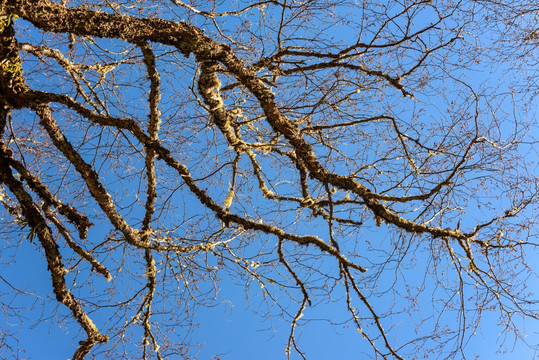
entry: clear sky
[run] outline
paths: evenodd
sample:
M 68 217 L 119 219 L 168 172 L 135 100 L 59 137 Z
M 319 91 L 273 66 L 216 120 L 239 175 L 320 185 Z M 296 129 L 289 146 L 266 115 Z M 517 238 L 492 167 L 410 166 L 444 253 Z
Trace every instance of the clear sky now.
M 17 261 L 2 269 L 1 276 L 17 287 L 34 295 L 16 295 L 0 278 L 0 288 L 5 295 L 0 298 L 2 304 L 20 304 L 20 318 L 11 317 L 8 323 L 5 316 L 0 316 L 0 329 L 15 331 L 19 342 L 8 340 L 7 344 L 13 348 L 20 347 L 19 359 L 69 359 L 79 338 L 77 326 L 71 322 L 68 326 L 61 316 L 69 316 L 63 308 L 50 301 L 42 301 L 53 297 L 45 262 L 37 247 L 23 241 L 17 250 Z M 212 308 L 199 308 L 194 319 L 199 325 L 190 333 L 182 329 L 178 330 L 180 338 L 186 337 L 199 346 L 194 352 L 197 359 L 230 359 L 238 360 L 255 358 L 265 360 L 285 358 L 285 349 L 290 331 L 290 323 L 279 318 L 264 322 L 259 315 L 266 311 L 258 302 L 260 294 L 256 289 L 246 295 L 244 289 L 223 274 L 221 290 L 222 303 Z M 344 318 L 342 302 L 322 303 L 313 308 L 307 308 L 304 318 L 307 322 L 297 331 L 299 343 L 309 359 L 317 360 L 334 359 L 365 359 L 370 350 L 355 328 L 349 324 L 338 323 Z M 530 360 L 538 358 L 537 352 L 521 343 L 513 344 L 511 335 L 503 345 L 504 331 L 497 325 L 497 311 L 485 313 L 481 329 L 470 341 L 467 348 L 469 355 L 476 354 L 479 359 L 519 359 Z M 532 345 L 539 342 L 539 328 L 537 322 L 528 320 L 521 328 L 527 336 L 527 341 Z M 413 334 L 415 325 L 409 322 L 396 324 L 400 332 Z M 539 285 L 537 279 L 528 279 L 530 292 L 537 292 Z M 107 319 L 97 312 L 91 315 L 97 324 Z M 37 324 L 32 319 L 37 317 L 43 318 Z M 423 275 L 417 272 L 413 275 L 418 279 Z M 293 352 L 291 359 L 300 359 Z M 425 305 L 426 312 L 429 306 L 427 298 Z M 375 300 L 372 305 L 379 306 Z M 496 344 L 492 339 L 499 339 Z M 431 358 L 438 358 L 436 353 Z
M 293 301 L 284 297 L 285 293 L 269 280 L 262 286 L 248 275 L 232 276 L 223 269 L 214 273 L 219 280 L 219 292 L 215 301 L 209 301 L 207 307 L 190 304 L 173 305 L 173 309 L 186 309 L 184 314 L 168 313 L 156 315 L 173 319 L 177 316 L 183 326 L 189 318 L 195 326 L 191 329 L 185 326 L 166 328 L 180 339 L 191 344 L 190 352 L 196 359 L 221 360 L 252 359 L 265 360 L 286 358 L 285 350 L 290 332 L 290 321 L 299 307 L 300 294 L 296 290 Z M 410 345 L 405 342 L 445 330 L 442 326 L 436 329 L 435 324 L 455 328 L 462 320 L 474 321 L 474 286 L 470 283 L 457 293 L 454 273 L 448 273 L 453 267 L 447 257 L 436 258 L 434 248 L 440 248 L 441 239 L 421 238 L 410 243 L 410 255 L 402 256 L 402 263 L 388 262 L 387 266 L 380 266 L 380 273 L 354 274 L 376 310 L 383 314 L 381 323 L 389 332 L 391 341 L 407 350 L 422 346 L 419 340 Z M 47 267 L 41 250 L 22 236 L 16 246 L 11 234 L 3 240 L 0 270 L 0 333 L 0 357 L 15 354 L 18 359 L 69 359 L 84 336 L 65 308 L 56 304 Z M 308 270 L 300 274 L 312 282 L 313 306 L 307 307 L 296 331 L 299 346 L 310 360 L 363 359 L 373 355 L 371 348 L 348 319 L 343 287 L 338 285 L 331 291 L 325 289 L 334 284 L 323 276 L 328 275 L 338 278 L 339 274 L 332 259 L 318 256 L 316 249 L 308 249 L 300 260 L 294 263 L 295 268 Z M 498 68 L 484 68 L 480 62 L 463 66 L 456 81 L 441 70 L 433 68 L 431 88 L 423 94 L 418 93 L 415 100 L 404 98 L 400 92 L 390 87 L 380 91 L 378 100 L 387 97 L 387 106 L 363 96 L 374 89 L 358 89 L 357 104 L 390 111 L 408 121 L 421 116 L 425 123 L 450 120 L 452 115 L 445 115 L 458 107 L 473 112 L 472 90 L 486 94 L 494 88 L 501 93 L 510 93 L 510 79 L 523 75 L 517 71 L 510 74 L 512 64 L 497 64 Z M 133 257 L 125 260 L 121 257 L 140 253 L 117 250 L 113 259 L 102 251 L 99 255 L 105 265 L 118 270 L 111 284 L 98 277 L 92 284 L 93 288 L 83 286 L 92 275 L 84 264 L 81 274 L 71 273 L 66 275 L 67 282 L 77 288 L 76 295 L 86 296 L 84 307 L 98 310 L 88 313 L 98 327 L 113 326 L 109 323 L 115 314 L 103 297 L 95 297 L 97 304 L 92 303 L 95 291 L 119 291 L 110 301 L 120 301 L 144 284 L 142 260 Z M 517 316 L 515 321 L 525 334 L 530 348 L 513 339 L 498 322 L 499 309 L 482 312 L 481 328 L 463 338 L 469 359 L 537 359 L 539 355 L 532 347 L 539 345 L 539 322 L 530 318 L 523 323 Z M 398 237 L 394 229 L 383 224 L 379 227 L 370 218 L 364 226 L 343 239 L 343 251 L 357 255 L 356 260 L 369 269 L 383 260 Z M 170 65 L 179 59 L 156 46 L 162 60 L 158 67 L 162 75 L 164 92 L 161 105 L 170 107 L 163 115 L 164 119 L 191 119 L 172 105 L 179 96 L 174 88 L 176 81 L 180 92 L 189 89 L 195 69 L 186 64 L 187 77 L 176 76 L 177 69 Z M 204 128 L 198 132 L 192 130 L 187 142 L 182 126 L 178 125 L 178 141 L 195 155 L 187 160 L 194 172 L 212 164 L 203 162 L 212 155 L 223 153 L 227 148 L 212 137 L 214 131 Z M 144 164 L 139 160 L 128 160 L 124 157 L 110 157 L 105 160 L 95 160 L 100 165 L 130 169 L 122 180 L 128 186 L 120 187 L 114 175 L 107 174 L 111 192 L 126 192 L 125 207 L 129 207 L 130 197 L 139 191 L 142 182 L 137 182 L 137 169 Z M 327 237 L 328 229 L 301 209 L 283 206 L 283 212 L 271 219 L 286 224 L 298 219 L 306 222 L 293 227 L 298 233 Z M 184 194 L 174 181 L 168 182 L 163 169 L 163 190 L 184 213 L 163 218 L 171 220 L 176 216 L 189 220 L 202 212 L 199 204 L 192 196 Z M 512 199 L 488 191 L 481 195 L 492 197 L 493 209 L 470 209 L 476 204 L 471 200 L 462 206 L 468 211 L 461 218 L 464 230 L 480 218 L 507 206 Z M 112 111 L 125 114 L 134 109 L 137 119 L 145 119 L 146 103 L 135 101 L 148 89 L 135 86 L 128 91 L 116 90 L 124 102 Z M 520 108 L 509 112 L 512 97 L 508 95 L 494 105 L 485 97 L 480 100 L 482 108 L 513 114 L 515 118 L 536 113 L 537 103 L 534 98 L 528 105 L 529 114 Z M 260 242 L 271 253 L 260 257 L 268 263 L 276 259 L 276 239 L 261 237 L 232 241 L 253 241 L 243 248 L 248 255 Z M 278 87 L 273 90 L 283 103 L 297 95 L 302 96 L 319 90 L 312 84 L 298 83 L 281 93 Z M 329 28 L 327 37 L 339 42 L 353 43 L 358 36 L 347 23 Z M 110 227 L 97 223 L 88 236 L 94 246 L 110 235 Z M 512 280 L 527 287 L 526 292 L 539 294 L 539 282 L 536 276 L 517 277 Z M 34 85 L 58 92 L 57 79 L 34 75 Z M 143 73 L 118 73 L 118 80 L 146 85 Z M 466 308 L 440 308 L 443 299 L 465 297 Z M 187 288 L 176 282 L 160 284 L 164 293 L 182 292 Z M 418 29 L 429 24 L 434 12 L 428 10 L 411 26 Z M 278 177 L 280 168 L 269 160 L 259 160 L 270 169 L 264 174 L 270 178 Z M 509 118 L 502 121 L 496 131 L 522 134 L 513 129 L 514 122 Z M 263 196 L 254 195 L 250 200 L 248 192 L 243 199 L 260 205 L 262 216 L 266 216 Z M 266 264 L 254 264 L 268 277 L 277 276 L 278 270 Z M 283 307 L 269 306 L 263 300 L 268 291 L 276 296 Z M 222 186 L 207 190 L 217 198 L 224 200 L 223 194 L 216 195 L 228 178 L 219 176 L 215 182 Z M 534 161 L 535 151 L 532 143 L 517 150 L 529 154 L 521 159 Z M 255 27 L 245 30 L 231 19 L 227 30 L 238 27 L 238 37 L 245 37 Z M 34 30 L 20 33 L 21 38 L 39 41 L 41 34 Z M 200 278 L 196 291 L 212 290 L 208 278 Z M 288 34 L 289 40 L 314 30 L 306 26 Z M 532 268 L 539 262 L 539 255 L 530 247 L 528 262 Z M 143 211 L 139 208 L 129 212 L 128 220 L 135 224 Z M 284 193 L 292 188 L 287 178 L 275 185 Z M 209 20 L 192 20 L 202 22 L 209 35 L 217 32 Z M 453 348 L 448 346 L 443 352 L 430 354 L 432 359 L 445 358 Z M 207 259 L 202 256 L 196 258 L 213 266 L 220 260 L 210 254 Z M 156 313 L 174 299 L 164 297 L 155 307 Z M 39 71 L 39 62 L 34 60 L 26 69 L 29 73 Z M 526 134 L 526 141 L 535 139 L 537 128 L 532 126 Z M 141 341 L 140 327 L 132 333 L 134 343 Z M 267 21 L 277 21 L 281 14 L 268 12 Z M 350 154 L 358 150 L 355 143 L 341 150 Z M 372 144 L 379 140 L 376 126 L 370 135 Z M 380 62 L 401 60 L 388 55 L 379 57 Z M 120 42 L 110 42 L 109 47 L 120 53 Z M 216 221 L 208 218 L 199 221 L 199 228 Z M 364 155 L 366 160 L 378 150 L 367 148 Z M 87 141 L 91 144 L 101 143 L 100 134 Z M 95 352 L 95 359 L 106 359 L 97 346 Z M 434 93 L 435 85 L 439 85 L 448 93 Z M 525 215 L 533 219 L 537 217 L 532 207 Z M 294 255 L 294 248 L 290 246 L 285 249 L 291 259 Z M 360 317 L 366 316 L 366 308 L 358 305 Z M 127 280 L 123 272 L 141 275 Z M 119 136 L 124 145 L 133 139 Z M 238 270 L 231 262 L 227 264 L 233 273 Z M 416 304 L 409 314 L 406 306 L 410 303 Z M 242 210 L 236 200 L 232 211 Z M 456 50 L 466 52 L 466 46 L 461 44 Z M 462 86 L 458 80 L 464 80 L 472 87 Z M 92 206 L 85 202 L 87 212 L 93 212 Z M 80 133 L 79 128 L 69 128 L 73 134 Z M 291 359 L 300 359 L 297 353 L 292 351 Z M 406 303 L 399 303 L 400 295 L 407 298 Z M 331 294 L 331 300 L 323 296 L 325 290 Z M 456 218 L 448 220 L 449 225 L 455 226 Z M 537 168 L 528 168 L 529 172 L 537 174 Z M 163 17 L 174 18 L 173 13 L 166 13 Z M 481 119 L 492 121 L 489 113 Z M 348 170 L 337 166 L 336 173 Z M 211 144 L 207 154 L 203 154 L 207 144 Z M 239 100 L 231 97 L 226 105 Z M 493 305 L 492 299 L 485 299 L 486 304 Z M 26 114 L 23 118 L 29 122 L 32 117 Z M 156 254 L 157 263 L 165 260 Z M 193 114 L 193 122 L 202 119 Z M 483 177 L 488 170 L 477 171 Z M 358 106 L 357 112 L 367 111 Z M 436 275 L 440 283 L 432 281 Z M 373 328 L 366 320 L 366 328 Z M 74 185 L 67 179 L 66 186 Z M 226 5 L 219 10 L 229 10 Z M 345 196 L 340 191 L 335 196 Z M 432 340 L 425 345 L 433 346 Z

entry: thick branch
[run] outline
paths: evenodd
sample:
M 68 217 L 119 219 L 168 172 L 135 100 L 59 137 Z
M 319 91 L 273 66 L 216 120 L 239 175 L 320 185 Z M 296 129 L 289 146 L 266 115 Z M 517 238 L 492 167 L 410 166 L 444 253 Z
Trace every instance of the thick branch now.
M 122 216 L 118 213 L 110 195 L 100 182 L 98 174 L 87 164 L 64 136 L 56 123 L 48 106 L 41 105 L 34 109 L 40 118 L 40 122 L 47 132 L 53 143 L 73 165 L 84 180 L 91 194 L 117 230 L 121 231 L 129 242 L 135 245 L 139 245 L 140 241 L 138 232 L 130 227 Z
M 303 137 L 299 128 L 280 112 L 273 93 L 256 75 L 254 71 L 245 66 L 241 60 L 236 57 L 228 45 L 215 42 L 196 28 L 184 23 L 177 23 L 156 19 L 141 19 L 128 16 L 112 15 L 79 8 L 69 9 L 55 3 L 42 0 L 34 3 L 27 0 L 22 0 L 19 8 L 14 10 L 22 17 L 41 29 L 56 32 L 68 32 L 78 35 L 118 38 L 137 43 L 148 40 L 174 46 L 187 55 L 192 52 L 196 54 L 198 60 L 202 62 L 218 60 L 258 99 L 269 123 L 277 133 L 284 135 L 291 145 L 295 148 L 297 156 L 301 159 L 309 171 L 310 176 L 324 183 L 329 183 L 336 187 L 353 192 L 360 196 L 376 218 L 395 225 L 409 232 L 420 233 L 426 232 L 436 237 L 449 237 L 464 239 L 470 237 L 458 230 L 436 228 L 407 220 L 399 216 L 383 205 L 369 189 L 351 177 L 331 173 L 321 164 L 311 146 Z M 46 17 L 38 17 L 37 13 L 46 13 Z M 215 209 L 214 204 L 207 203 L 208 207 Z

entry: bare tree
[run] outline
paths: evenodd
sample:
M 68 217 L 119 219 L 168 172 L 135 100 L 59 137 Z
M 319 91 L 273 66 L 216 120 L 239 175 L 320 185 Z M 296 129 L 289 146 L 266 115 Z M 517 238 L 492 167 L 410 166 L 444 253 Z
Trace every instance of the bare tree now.
M 523 319 L 537 319 L 536 301 L 525 283 L 533 277 L 538 192 L 534 125 L 527 111 L 534 98 L 532 92 L 516 91 L 520 73 L 507 61 L 498 61 L 501 40 L 519 42 L 498 18 L 503 5 L 471 1 L 259 1 L 89 1 L 5 0 L 1 1 L 0 137 L 0 200 L 2 204 L 3 260 L 7 270 L 20 241 L 32 241 L 46 259 L 56 301 L 69 310 L 70 326 L 82 329 L 73 358 L 191 358 L 190 346 L 180 336 L 196 324 L 192 312 L 219 303 L 220 278 L 225 274 L 266 306 L 262 319 L 283 318 L 290 322 L 290 334 L 285 349 L 288 356 L 308 357 L 297 338 L 298 327 L 309 325 L 308 312 L 320 304 L 333 301 L 347 312 L 346 323 L 355 327 L 371 350 L 371 358 L 467 358 L 466 345 L 480 328 L 485 312 L 495 312 L 510 339 L 525 340 L 518 326 Z M 18 301 L 0 303 L 8 316 L 29 293 L 1 278 Z M 0 338 L 7 345 L 14 334 L 2 330 Z M 94 325 L 93 316 L 107 318 Z

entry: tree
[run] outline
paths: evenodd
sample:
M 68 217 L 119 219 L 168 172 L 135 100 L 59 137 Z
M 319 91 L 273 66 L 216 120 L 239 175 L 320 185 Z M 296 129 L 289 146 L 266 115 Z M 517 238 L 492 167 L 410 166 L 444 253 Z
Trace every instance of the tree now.
M 522 22 L 501 22 L 511 9 L 495 3 L 470 1 L 259 1 L 93 1 L 3 0 L 1 4 L 0 135 L 0 170 L 3 238 L 2 257 L 7 273 L 21 243 L 30 241 L 46 260 L 60 319 L 70 318 L 69 327 L 81 329 L 73 358 L 190 358 L 192 345 L 180 337 L 196 324 L 191 312 L 219 303 L 220 279 L 227 276 L 255 302 L 266 304 L 262 319 L 281 318 L 290 322 L 288 343 L 284 345 L 289 356 L 308 357 L 296 334 L 321 304 L 332 303 L 346 311 L 345 325 L 355 327 L 374 358 L 461 358 L 470 356 L 466 348 L 489 311 L 495 313 L 508 339 L 524 340 L 520 322 L 538 319 L 532 284 L 536 241 L 537 175 L 533 117 L 525 112 L 535 100 L 523 76 L 508 59 L 534 66 L 523 54 L 537 37 L 517 38 Z M 6 316 L 19 316 L 15 310 L 28 294 L 4 276 L 5 296 L 16 293 L 16 301 L 1 301 Z M 12 334 L 4 328 L 1 338 L 9 354 Z M 514 16 L 534 25 L 532 9 Z

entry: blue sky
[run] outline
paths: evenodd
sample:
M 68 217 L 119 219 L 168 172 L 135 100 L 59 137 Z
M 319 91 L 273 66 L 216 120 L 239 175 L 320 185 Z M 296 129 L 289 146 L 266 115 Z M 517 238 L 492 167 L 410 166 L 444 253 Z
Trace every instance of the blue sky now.
M 221 359 L 278 359 L 285 358 L 284 351 L 290 330 L 289 322 L 277 319 L 263 322 L 257 314 L 257 307 L 248 304 L 242 289 L 225 280 L 222 287 L 222 296 L 227 302 L 210 309 L 200 309 L 196 318 L 201 325 L 189 335 L 182 333 L 180 337 L 186 335 L 196 342 L 200 342 L 200 348 L 195 351 L 197 359 L 214 360 L 216 355 Z M 59 328 L 58 323 L 53 319 L 46 319 L 36 324 L 30 320 L 33 314 L 66 314 L 62 309 L 50 304 L 44 305 L 42 300 L 28 295 L 24 302 L 26 308 L 22 313 L 27 317 L 18 321 L 13 319 L 7 322 L 5 316 L 0 317 L 0 329 L 17 330 L 19 342 L 7 341 L 11 347 L 20 346 L 19 359 L 70 359 L 78 336 L 73 337 L 79 329 L 73 324 Z M 330 324 L 326 318 L 338 319 L 342 314 L 341 307 L 336 304 L 330 303 L 305 311 L 305 318 L 311 321 L 299 331 L 299 343 L 304 348 L 309 359 L 364 359 L 369 351 L 355 328 L 342 324 Z M 473 337 L 468 347 L 469 354 L 478 354 L 480 359 L 536 359 L 537 352 L 521 344 L 515 346 L 509 341 L 498 354 L 498 344 L 492 342 L 493 338 L 503 339 L 503 331 L 497 325 L 496 314 L 487 313 L 480 333 Z M 9 267 L 9 272 L 3 271 L 1 275 L 14 284 L 43 298 L 51 295 L 48 274 L 42 270 L 47 266 L 33 246 L 21 245 L 20 249 L 24 254 L 17 263 Z M 523 329 L 528 334 L 531 345 L 539 339 L 539 330 L 536 323 L 528 321 Z M 400 331 L 413 331 L 413 324 L 398 324 Z M 0 300 L 4 303 L 15 298 L 12 296 L 3 296 Z M 0 288 L 4 294 L 7 289 L 6 284 L 2 283 Z M 97 323 L 100 319 L 99 313 L 95 313 L 94 319 Z M 535 286 L 531 287 L 537 289 L 537 280 Z M 300 358 L 295 355 L 291 359 Z
M 226 262 L 227 268 L 206 275 L 201 271 L 186 275 L 186 281 L 200 281 L 197 285 L 207 307 L 193 304 L 171 304 L 166 296 L 156 304 L 156 309 L 178 309 L 186 312 L 172 314 L 181 320 L 180 326 L 167 328 L 182 341 L 193 344 L 190 353 L 198 359 L 283 359 L 290 330 L 290 320 L 299 307 L 300 293 L 292 290 L 293 300 L 276 284 L 267 281 L 263 287 L 237 264 Z M 455 285 L 455 276 L 447 256 L 436 257 L 439 240 L 426 237 L 410 243 L 410 254 L 399 248 L 395 257 L 378 273 L 354 274 L 377 311 L 393 313 L 380 320 L 397 346 L 434 331 L 436 322 L 451 327 L 463 319 L 459 309 L 440 309 L 438 301 L 460 295 L 450 286 L 445 290 L 441 284 Z M 11 285 L 30 294 L 18 294 L 0 278 L 0 310 L 15 306 L 18 313 L 0 314 L 0 329 L 14 332 L 19 342 L 7 337 L 7 343 L 21 359 L 68 359 L 83 336 L 64 308 L 55 304 L 44 259 L 39 247 L 12 233 L 3 241 L 0 274 Z M 334 261 L 313 250 L 286 246 L 285 250 L 290 259 L 304 251 L 304 257 L 292 263 L 312 285 L 313 306 L 306 309 L 296 332 L 299 346 L 312 359 L 364 359 L 373 353 L 348 318 L 342 285 L 327 291 L 336 281 L 326 280 L 323 275 L 339 276 Z M 155 46 L 163 61 L 159 64 L 164 90 L 162 101 L 164 125 L 170 127 L 162 142 L 176 147 L 196 176 L 203 177 L 207 168 L 217 167 L 219 156 L 232 161 L 233 155 L 210 127 L 205 127 L 204 111 L 191 109 L 176 99 L 192 85 L 193 68 L 184 64 L 185 76 L 177 77 L 176 58 L 164 56 L 166 49 Z M 425 124 L 438 121 L 441 132 L 445 123 L 450 124 L 458 110 L 473 111 L 472 91 L 446 75 L 445 70 L 432 67 L 427 75 L 433 82 L 412 101 L 390 87 L 361 89 L 355 97 L 358 112 L 390 111 L 412 125 L 415 115 Z M 97 327 L 112 327 L 113 310 L 97 305 L 108 305 L 106 298 L 93 292 L 116 290 L 118 294 L 111 297 L 110 304 L 132 295 L 144 284 L 144 266 L 137 251 L 106 248 L 98 254 L 103 263 L 116 271 L 111 284 L 100 278 L 92 279 L 87 264 L 80 264 L 81 272 L 66 275 L 76 294 L 90 299 L 85 305 Z M 91 157 L 92 146 L 104 144 L 105 150 L 95 151 L 95 160 L 111 190 L 126 197 L 118 201 L 132 224 L 140 222 L 142 210 L 133 195 L 145 184 L 139 172 L 142 164 L 135 151 L 130 159 L 115 150 L 116 143 L 131 149 L 127 144 L 133 138 L 92 128 L 88 130 L 85 156 Z M 509 138 L 511 133 L 524 134 L 525 130 L 515 129 L 515 119 L 536 114 L 537 103 L 534 98 L 527 108 L 513 110 L 511 100 L 522 95 L 511 93 L 510 83 L 522 75 L 508 63 L 493 69 L 471 62 L 457 72 L 481 97 L 481 109 L 494 109 L 500 113 L 500 139 Z M 466 353 L 472 360 L 476 353 L 480 359 L 536 359 L 537 353 L 519 342 L 515 346 L 498 323 L 498 310 L 484 311 L 480 330 L 462 340 L 467 342 Z M 171 199 L 164 207 L 164 222 L 177 223 L 185 238 L 197 235 L 200 228 L 216 226 L 216 221 L 202 209 L 195 198 L 185 192 L 170 170 L 159 168 L 162 181 L 160 190 Z M 362 227 L 342 238 L 343 249 L 364 266 L 371 268 L 384 259 L 399 236 L 393 228 L 377 227 L 371 218 Z M 236 195 L 247 204 L 250 199 L 260 210 L 260 214 L 300 233 L 327 237 L 328 229 L 323 222 L 291 204 L 280 207 L 278 216 L 266 211 L 267 200 L 257 194 L 254 186 L 254 191 Z M 146 89 L 123 86 L 120 79 L 145 84 L 141 68 L 133 67 L 127 73 L 113 72 L 118 80 L 118 106 L 112 99 L 114 114 L 129 114 L 142 122 L 146 115 Z M 477 173 L 492 187 L 483 196 L 491 198 L 492 206 L 478 209 L 466 193 L 457 193 L 467 211 L 461 218 L 463 228 L 508 207 L 512 199 L 503 196 L 508 184 L 498 184 L 485 171 Z M 276 239 L 262 236 L 250 238 L 248 234 L 232 241 L 248 256 L 262 246 L 268 253 L 260 257 L 260 274 L 278 279 L 277 270 L 269 265 L 276 260 Z M 317 92 L 322 80 L 312 78 L 313 83 L 299 83 L 284 91 L 274 90 L 282 103 L 301 104 L 293 98 Z M 230 167 L 225 167 L 208 185 L 210 194 L 221 201 L 225 198 Z M 62 74 L 46 77 L 32 75 L 31 86 L 58 92 L 58 83 L 67 86 Z M 357 36 L 348 25 L 335 25 L 325 35 L 338 41 L 353 42 Z M 273 180 L 290 173 L 277 166 L 274 158 L 260 154 L 268 179 Z M 528 318 L 522 326 L 530 345 L 539 345 L 539 323 Z M 110 228 L 97 221 L 86 246 L 95 245 L 110 235 Z M 45 171 L 54 179 L 64 182 L 65 189 L 76 189 L 81 185 L 69 177 L 63 177 L 64 171 L 51 166 Z M 81 131 L 59 106 L 56 111 L 69 136 L 77 137 Z M 177 277 L 177 283 L 163 284 L 163 290 L 184 299 L 186 288 Z M 538 294 L 539 282 L 535 276 L 514 278 L 516 284 L 526 283 L 528 292 Z M 280 319 L 281 309 L 263 302 L 265 291 L 275 295 L 288 313 Z M 275 189 L 284 193 L 293 192 L 293 180 L 285 178 L 275 182 Z M 24 70 L 31 74 L 47 67 L 30 56 Z M 534 144 L 516 150 L 526 160 L 535 161 Z M 433 12 L 427 10 L 413 25 L 419 29 L 428 24 Z M 119 52 L 125 47 L 122 43 L 103 40 L 97 44 Z M 386 128 L 377 125 L 369 129 L 371 138 L 386 145 L 379 136 Z M 213 266 L 219 263 L 219 258 L 201 255 L 193 259 Z M 131 326 L 128 333 L 136 344 L 141 337 L 140 327 Z M 20 33 L 21 38 L 39 40 L 41 35 L 34 30 Z M 299 43 L 300 28 L 285 34 L 292 43 Z M 190 263 L 156 256 L 156 260 L 181 266 Z M 217 33 L 210 22 L 198 19 L 209 35 Z M 217 297 L 213 300 L 211 279 L 220 278 Z M 539 259 L 531 246 L 528 262 L 533 268 Z M 82 205 L 90 215 L 96 212 L 94 203 L 87 201 Z M 464 287 L 464 296 L 473 298 L 474 288 L 471 283 Z M 448 347 L 442 353 L 432 352 L 432 358 L 444 358 L 453 347 Z M 525 140 L 534 140 L 537 128 L 527 129 Z M 374 150 L 364 152 L 362 161 L 374 158 L 377 154 Z M 501 94 L 494 103 L 486 96 L 494 90 Z M 226 100 L 228 107 L 242 98 L 235 94 Z M 70 265 L 79 265 L 66 250 L 64 255 Z M 352 144 L 342 150 L 351 154 L 360 151 Z M 262 25 L 253 23 L 253 34 L 263 33 Z M 268 12 L 268 19 L 276 22 L 281 13 Z M 29 124 L 36 120 L 26 113 L 19 117 Z M 392 54 L 386 54 L 379 62 L 396 61 Z M 64 40 L 49 36 L 47 40 L 56 41 L 65 50 Z M 486 111 L 480 118 L 488 124 L 493 120 Z M 405 310 L 410 301 L 417 305 L 409 315 Z M 445 93 L 435 93 L 436 88 L 446 82 Z M 355 298 L 360 317 L 367 313 Z M 96 347 L 95 359 L 104 359 L 105 355 Z M 407 345 L 406 350 L 422 347 L 421 342 Z M 245 209 L 235 201 L 232 210 L 239 212 Z M 532 207 L 525 215 L 532 219 L 537 216 Z M 232 29 L 239 24 L 218 20 Z M 467 310 L 473 310 L 473 299 L 466 302 Z M 401 303 L 398 296 L 407 295 L 409 302 Z M 527 171 L 537 175 L 537 167 L 529 167 Z M 455 50 L 466 52 L 466 42 Z M 346 168 L 336 167 L 335 172 L 346 172 Z M 251 21 L 261 19 L 254 11 Z M 412 77 L 409 84 L 420 88 Z M 266 52 L 271 52 L 273 44 L 267 44 Z M 295 219 L 302 220 L 301 225 L 293 225 Z M 252 98 L 248 98 L 245 106 L 252 105 Z M 196 326 L 189 330 L 190 318 Z M 455 226 L 456 217 L 447 221 Z M 441 283 L 432 282 L 435 274 Z M 134 314 L 126 309 L 127 319 Z M 291 359 L 300 359 L 293 351 Z M 334 195 L 345 197 L 341 191 Z M 13 247 L 15 239 L 21 243 Z

